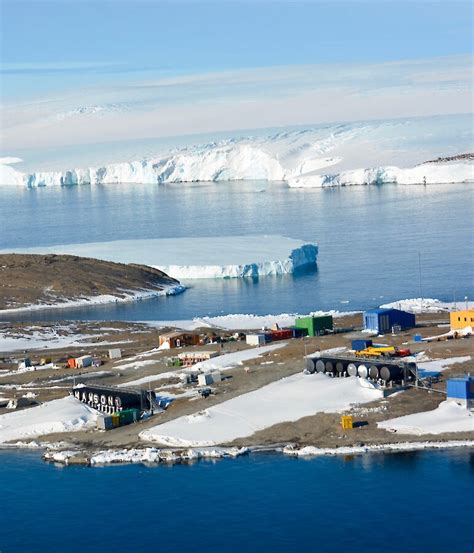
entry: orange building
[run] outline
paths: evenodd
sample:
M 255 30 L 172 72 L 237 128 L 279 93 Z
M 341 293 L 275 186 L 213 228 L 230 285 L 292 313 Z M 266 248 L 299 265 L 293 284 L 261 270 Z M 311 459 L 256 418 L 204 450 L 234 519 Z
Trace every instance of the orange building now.
M 450 324 L 451 330 L 461 330 L 467 327 L 471 327 L 474 328 L 474 309 L 467 309 L 463 310 L 457 311 L 450 313 Z

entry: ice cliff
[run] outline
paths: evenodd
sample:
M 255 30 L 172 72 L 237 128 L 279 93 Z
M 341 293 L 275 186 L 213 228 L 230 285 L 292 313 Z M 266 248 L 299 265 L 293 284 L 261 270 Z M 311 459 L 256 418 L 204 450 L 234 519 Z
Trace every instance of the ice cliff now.
M 82 168 L 66 168 L 56 171 L 21 171 L 11 167 L 9 162 L 0 160 L 0 184 L 19 185 L 30 187 L 89 184 L 136 183 L 167 183 L 209 181 L 250 180 L 286 181 L 292 187 L 317 187 L 391 183 L 408 184 L 469 182 L 474 180 L 472 158 L 454 155 L 472 150 L 472 119 L 467 115 L 325 125 L 306 128 L 293 128 L 275 131 L 255 131 L 252 136 L 234 136 L 216 141 L 163 150 L 161 154 L 143 159 Z M 434 164 L 426 161 L 441 156 L 455 156 L 437 160 Z

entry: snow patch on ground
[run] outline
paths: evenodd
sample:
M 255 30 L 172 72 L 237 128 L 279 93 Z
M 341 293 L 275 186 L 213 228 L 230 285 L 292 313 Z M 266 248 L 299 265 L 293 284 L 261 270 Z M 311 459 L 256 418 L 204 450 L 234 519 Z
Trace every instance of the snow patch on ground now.
M 234 398 L 205 410 L 154 427 L 141 433 L 140 438 L 147 441 L 152 441 L 174 447 L 189 447 L 210 446 L 229 442 L 235 439 L 249 436 L 260 430 L 285 421 L 293 421 L 320 412 L 338 412 L 349 408 L 354 403 L 364 403 L 373 401 L 382 397 L 382 392 L 374 388 L 362 387 L 358 378 L 332 379 L 324 375 L 305 375 L 300 373 L 272 383 L 257 390 Z
M 5 329 L 0 329 L 0 352 L 9 353 L 17 351 L 28 351 L 40 349 L 55 349 L 73 347 L 80 347 L 97 346 L 98 342 L 91 341 L 95 339 L 101 338 L 101 334 L 82 334 L 76 333 L 66 326 L 62 325 L 54 325 L 56 326 L 46 328 L 39 326 L 25 328 L 23 332 L 13 333 Z M 122 344 L 130 341 L 121 340 L 123 341 L 103 342 L 99 342 L 101 346 Z
M 255 348 L 251 348 L 218 356 L 207 361 L 197 363 L 190 368 L 185 368 L 147 376 L 118 385 L 119 387 L 138 386 L 159 380 L 164 380 L 172 378 L 180 378 L 181 375 L 190 373 L 198 370 L 203 373 L 211 372 L 215 370 L 224 371 L 229 370 L 239 365 L 243 365 L 244 361 L 257 358 L 286 346 L 287 342 L 280 342 L 271 345 Z M 127 368 L 137 368 L 136 362 L 115 367 L 120 369 Z M 147 360 L 149 361 L 138 361 L 143 365 L 155 363 L 155 361 Z
M 16 440 L 23 440 L 47 434 L 61 432 L 70 432 L 94 428 L 97 420 L 97 412 L 73 397 L 69 396 L 64 398 L 44 403 L 38 406 L 0 415 L 0 443 Z
M 439 434 L 451 432 L 474 432 L 474 413 L 471 411 L 451 401 L 443 401 L 436 409 L 429 411 L 412 414 L 377 423 L 378 427 L 393 432 L 404 434 L 422 435 L 425 434 Z
M 61 300 L 58 298 L 56 303 L 43 303 L 13 308 L 4 309 L 0 310 L 0 314 L 9 313 L 15 313 L 34 310 L 56 309 L 108 304 L 113 303 L 127 303 L 149 299 L 154 297 L 175 295 L 185 291 L 185 287 L 181 285 L 163 285 L 162 289 L 133 290 L 127 291 L 123 291 L 120 296 L 109 294 L 105 294 L 94 296 L 85 296 L 78 299 L 70 300 Z M 8 253 L 4 250 L 2 253 Z
M 459 363 L 463 363 L 471 360 L 471 356 L 459 356 L 461 357 L 456 357 L 426 361 L 417 362 L 417 358 L 413 359 L 417 364 L 418 370 L 430 372 L 442 372 L 450 367 L 455 364 Z
M 252 277 L 292 273 L 296 270 L 304 267 L 315 266 L 319 247 L 313 244 L 307 244 L 302 241 L 280 236 L 264 235 L 250 236 L 196 237 L 161 239 L 125 240 L 92 243 L 60 245 L 47 247 L 23 248 L 12 250 L 16 253 L 42 253 L 69 254 L 122 263 L 135 263 L 154 267 L 177 279 Z M 100 299 L 95 298 L 95 303 L 100 303 Z M 115 301 L 109 297 L 107 301 Z M 129 301 L 139 298 L 132 297 Z

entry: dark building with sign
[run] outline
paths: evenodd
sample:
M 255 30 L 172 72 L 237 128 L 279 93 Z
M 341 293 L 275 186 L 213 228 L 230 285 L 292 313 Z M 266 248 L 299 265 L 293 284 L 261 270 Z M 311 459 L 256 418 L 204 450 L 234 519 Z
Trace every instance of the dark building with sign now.
M 78 400 L 103 413 L 108 414 L 119 412 L 126 409 L 138 409 L 141 411 L 149 410 L 153 406 L 149 403 L 155 401 L 155 393 L 150 391 L 94 385 L 88 385 L 79 384 L 73 388 L 72 393 Z

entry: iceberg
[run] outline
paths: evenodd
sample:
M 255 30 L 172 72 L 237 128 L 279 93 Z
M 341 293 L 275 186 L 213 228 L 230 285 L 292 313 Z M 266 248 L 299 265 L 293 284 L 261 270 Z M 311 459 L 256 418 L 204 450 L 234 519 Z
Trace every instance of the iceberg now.
M 472 182 L 474 178 L 472 163 L 474 155 L 461 153 L 472 151 L 472 119 L 470 115 L 460 115 L 323 125 L 272 130 L 255 130 L 251 136 L 230 135 L 226 138 L 198 144 L 187 144 L 183 136 L 181 148 L 157 146 L 154 154 L 142 159 L 121 160 L 121 162 L 87 167 L 61 166 L 59 170 L 21 171 L 10 166 L 15 158 L 0 158 L 0 184 L 31 187 L 134 183 L 155 184 L 212 181 L 255 180 L 287 182 L 290 187 L 297 188 L 393 183 L 404 184 L 419 184 Z M 135 150 L 131 156 L 138 156 Z
M 75 244 L 15 249 L 13 253 L 41 253 L 68 254 L 123 263 L 132 263 L 152 266 L 179 280 L 211 278 L 223 278 L 254 277 L 289 274 L 302 269 L 315 267 L 317 261 L 318 249 L 317 245 L 290 238 L 274 235 L 241 236 L 127 240 L 122 240 L 81 244 Z M 12 253 L 11 251 L 1 251 L 0 253 Z

